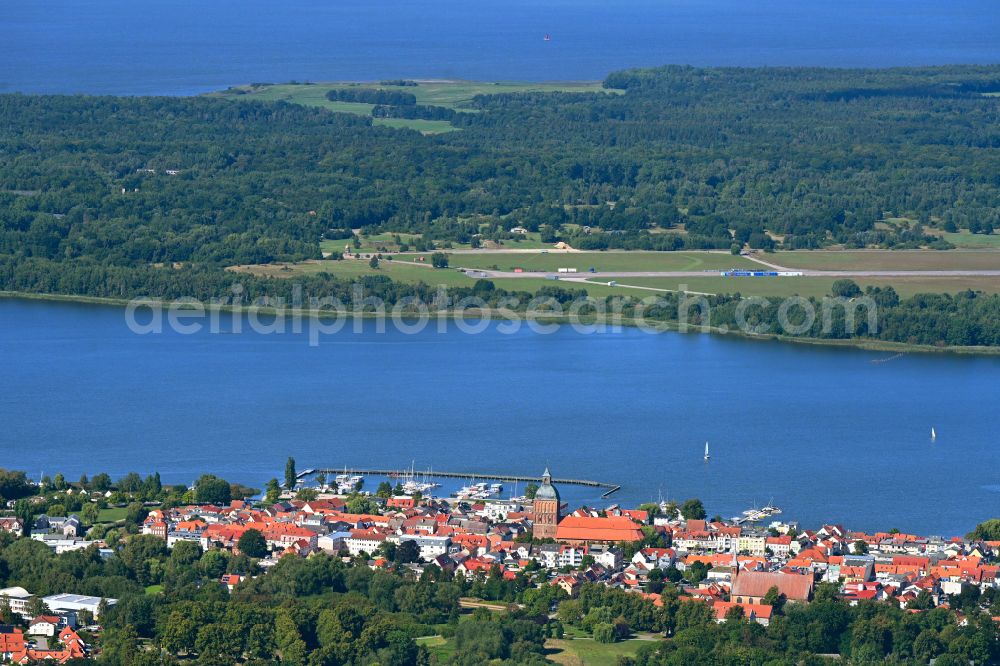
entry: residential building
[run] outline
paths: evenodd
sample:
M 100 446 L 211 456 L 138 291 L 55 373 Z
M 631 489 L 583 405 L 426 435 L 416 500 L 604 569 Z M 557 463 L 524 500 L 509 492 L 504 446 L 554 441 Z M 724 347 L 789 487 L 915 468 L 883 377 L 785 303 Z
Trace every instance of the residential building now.
M 426 561 L 432 560 L 439 556 L 447 553 L 451 542 L 450 538 L 446 536 L 438 536 L 408 535 L 404 534 L 397 537 L 398 543 L 402 543 L 408 541 L 414 541 L 419 548 L 420 558 Z
M 27 614 L 28 605 L 35 596 L 22 587 L 11 587 L 0 589 L 0 598 L 6 598 L 13 612 L 23 616 Z

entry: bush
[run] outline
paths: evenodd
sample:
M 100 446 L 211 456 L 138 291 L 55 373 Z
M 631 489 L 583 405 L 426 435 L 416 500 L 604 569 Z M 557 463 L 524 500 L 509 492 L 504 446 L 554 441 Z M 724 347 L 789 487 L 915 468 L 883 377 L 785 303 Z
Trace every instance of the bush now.
M 832 295 L 836 297 L 850 298 L 854 298 L 861 295 L 862 292 L 860 288 L 853 280 L 847 279 L 842 279 L 834 281 L 831 290 Z

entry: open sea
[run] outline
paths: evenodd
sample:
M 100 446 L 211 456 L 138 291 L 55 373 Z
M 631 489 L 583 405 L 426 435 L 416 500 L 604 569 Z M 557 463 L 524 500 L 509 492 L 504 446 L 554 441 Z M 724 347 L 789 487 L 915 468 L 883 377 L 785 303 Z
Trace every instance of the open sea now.
M 347 328 L 310 347 L 306 334 L 259 335 L 245 324 L 239 334 L 133 334 L 121 308 L 0 299 L 0 466 L 76 478 L 82 473 L 160 472 L 168 483 L 190 482 L 204 471 L 261 488 L 270 477 L 281 477 L 287 455 L 294 455 L 300 467 L 429 468 L 448 471 L 537 475 L 548 465 L 556 477 L 593 479 L 623 486 L 611 499 L 627 505 L 662 498 L 701 497 L 711 513 L 729 517 L 773 499 L 787 518 L 811 527 L 827 520 L 870 530 L 891 528 L 951 536 L 1000 513 L 1000 459 L 995 412 L 1000 395 L 1000 357 L 912 354 L 879 364 L 889 353 L 744 340 L 725 336 L 669 333 L 653 335 L 634 329 L 587 335 L 566 326 L 549 335 L 527 330 L 505 335 L 492 326 L 477 335 L 432 327 L 412 336 L 365 321 L 361 333 Z M 560 487 L 570 504 L 605 505 L 593 489 Z M 711 461 L 702 461 L 704 441 L 711 442 Z
M 3 0 L 0 4 L 0 92 L 186 95 L 252 82 L 367 80 L 402 77 L 489 80 L 596 80 L 619 68 L 668 64 L 740 66 L 756 65 L 887 66 L 1000 62 L 1000 3 L 992 0 L 606 0 L 175 0 L 156 2 L 130 0 Z

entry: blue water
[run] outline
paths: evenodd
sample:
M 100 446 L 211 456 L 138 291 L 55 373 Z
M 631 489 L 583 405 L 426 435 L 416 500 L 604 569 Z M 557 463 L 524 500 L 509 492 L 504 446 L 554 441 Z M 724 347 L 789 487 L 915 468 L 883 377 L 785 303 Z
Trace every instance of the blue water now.
M 257 486 L 280 474 L 290 453 L 302 468 L 320 466 L 431 467 L 444 470 L 538 474 L 548 465 L 556 476 L 595 479 L 623 484 L 616 500 L 630 505 L 651 499 L 701 497 L 711 512 L 729 516 L 773 498 L 789 518 L 810 526 L 829 520 L 864 529 L 891 528 L 954 536 L 1000 513 L 1000 457 L 993 411 L 1000 394 L 1000 358 L 910 354 L 884 364 L 870 363 L 885 353 L 801 346 L 705 335 L 649 334 L 632 329 L 587 336 L 566 328 L 548 336 L 527 331 L 504 336 L 492 328 L 479 335 L 429 329 L 418 335 L 376 332 L 370 320 L 361 334 L 343 331 L 310 348 L 304 335 L 213 334 L 136 336 L 126 328 L 122 309 L 0 299 L 0 459 L 4 467 L 67 475 L 160 471 L 167 482 L 190 482 L 203 471 Z M 600 504 L 593 490 L 562 488 L 571 503 Z M 702 462 L 703 441 L 711 441 L 713 458 Z M 938 441 L 930 442 L 930 426 L 937 427 Z
M 463 78 L 485 80 L 594 80 L 620 68 L 663 64 L 877 66 L 1000 62 L 1000 4 L 993 0 L 635 0 L 612 2 L 605 0 L 422 0 L 209 0 L 171 0 L 167 2 L 48 0 L 4 0 L 0 5 L 0 92 L 147 94 L 190 94 L 253 81 L 324 80 L 366 80 L 393 77 Z

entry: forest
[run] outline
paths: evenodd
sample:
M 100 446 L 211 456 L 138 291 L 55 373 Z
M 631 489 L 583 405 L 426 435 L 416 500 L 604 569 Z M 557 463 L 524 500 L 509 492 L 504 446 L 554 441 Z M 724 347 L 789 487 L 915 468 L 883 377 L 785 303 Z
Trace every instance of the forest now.
M 1000 66 L 962 66 L 873 70 L 795 68 L 711 69 L 672 66 L 612 73 L 604 83 L 610 93 L 523 93 L 478 96 L 464 111 L 413 104 L 413 82 L 388 82 L 399 89 L 349 88 L 334 91 L 336 98 L 372 103 L 377 117 L 448 119 L 462 130 L 434 136 L 373 125 L 369 118 L 283 103 L 209 98 L 136 98 L 0 95 L 0 290 L 118 297 L 223 294 L 230 282 L 225 266 L 320 258 L 320 241 L 343 237 L 343 229 L 421 233 L 438 242 L 507 237 L 515 225 L 542 232 L 543 241 L 565 240 L 582 249 L 813 248 L 825 247 L 950 248 L 935 232 L 962 229 L 987 235 L 1000 225 L 1000 97 Z M 936 296 L 895 304 L 879 339 L 930 344 L 995 345 L 998 299 L 972 293 L 964 297 Z M 417 287 L 395 284 L 388 292 L 407 293 Z M 274 280 L 259 287 L 274 292 L 283 290 Z M 911 220 L 903 226 L 883 224 L 886 219 Z M 843 331 L 842 337 L 865 336 L 864 331 Z

